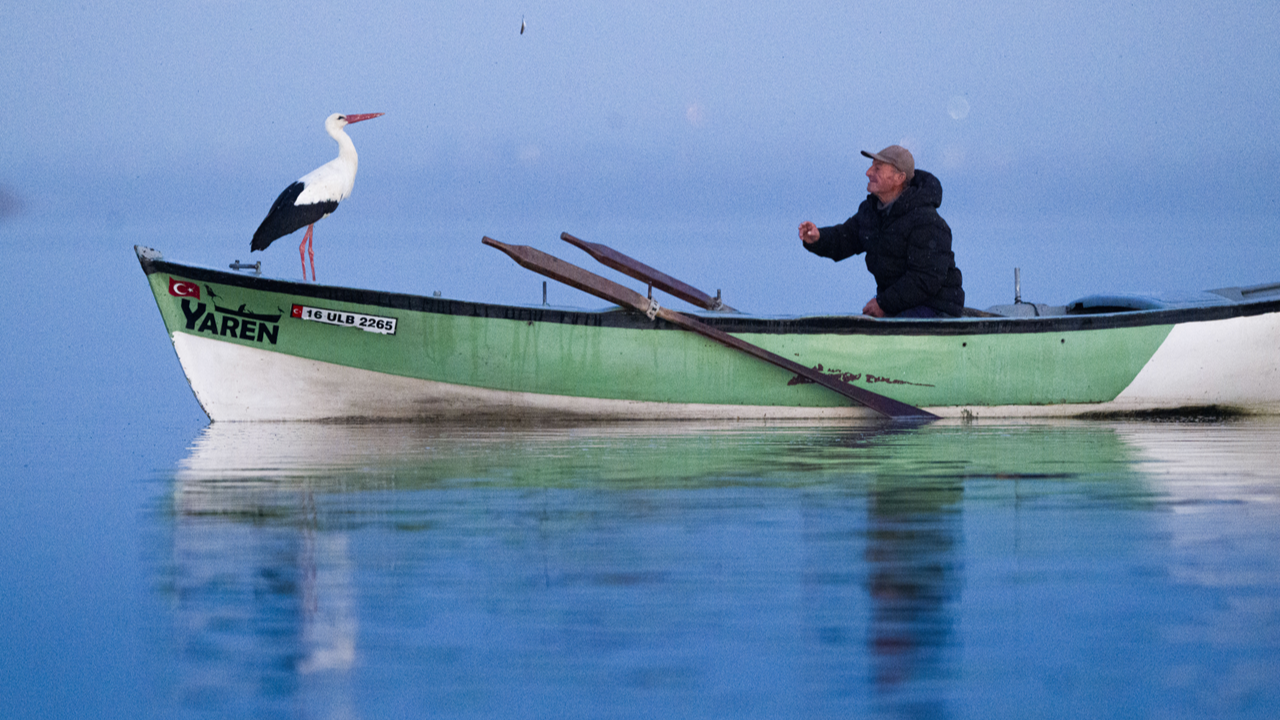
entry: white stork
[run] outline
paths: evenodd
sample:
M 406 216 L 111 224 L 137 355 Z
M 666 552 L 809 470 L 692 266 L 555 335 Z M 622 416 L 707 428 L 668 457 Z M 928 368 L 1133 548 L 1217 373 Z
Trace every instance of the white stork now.
M 356 114 L 345 115 L 336 113 L 325 119 L 325 130 L 339 145 L 338 157 L 305 175 L 290 185 L 280 194 L 254 235 L 251 244 L 251 251 L 264 250 L 275 240 L 306 226 L 307 230 L 299 247 L 305 281 L 307 260 L 310 256 L 313 283 L 315 281 L 314 258 L 312 239 L 314 223 L 331 214 L 352 191 L 357 170 L 358 158 L 354 145 L 343 129 L 347 125 L 378 117 L 384 113 Z

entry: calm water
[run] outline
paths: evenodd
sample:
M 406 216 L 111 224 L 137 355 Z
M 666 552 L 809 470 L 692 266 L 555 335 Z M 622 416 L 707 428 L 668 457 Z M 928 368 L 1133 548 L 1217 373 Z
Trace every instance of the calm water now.
M 6 567 L 7 703 L 11 716 L 79 716 L 85 707 L 167 717 L 1025 717 L 1029 707 L 1042 717 L 1274 717 L 1280 710 L 1280 473 L 1275 420 L 1208 423 L 1098 422 L 939 424 L 905 432 L 877 426 L 650 424 L 555 427 L 213 425 L 197 430 L 171 467 L 108 479 L 70 458 L 66 470 L 90 474 L 84 485 L 112 482 L 124 497 L 101 490 L 66 507 L 39 508 L 29 487 L 9 513 L 39 513 L 54 521 Z
M 0 297 L 14 321 L 1 326 L 0 459 L 6 490 L 0 513 L 0 717 L 279 717 L 322 718 L 467 717 L 1277 717 L 1280 706 L 1280 419 L 1251 420 L 940 423 L 906 432 L 878 425 L 643 424 L 551 427 L 207 425 L 186 386 L 125 238 L 108 233 L 113 253 L 72 251 L 93 237 L 85 233 L 43 237 L 54 249 L 10 241 L 12 259 Z

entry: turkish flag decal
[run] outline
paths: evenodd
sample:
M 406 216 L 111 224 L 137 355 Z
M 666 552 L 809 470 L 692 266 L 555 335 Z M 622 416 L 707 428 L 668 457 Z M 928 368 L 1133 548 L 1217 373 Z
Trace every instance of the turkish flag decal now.
M 200 299 L 201 295 L 199 286 L 195 283 L 177 280 L 171 277 L 169 280 L 169 292 L 172 296 L 179 297 L 188 297 Z

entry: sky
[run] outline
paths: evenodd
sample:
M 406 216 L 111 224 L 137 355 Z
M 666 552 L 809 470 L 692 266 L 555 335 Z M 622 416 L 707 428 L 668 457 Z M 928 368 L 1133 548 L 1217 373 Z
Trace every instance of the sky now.
M 354 195 L 316 229 L 317 262 L 333 281 L 398 288 L 431 282 L 473 299 L 507 299 L 494 287 L 520 281 L 506 259 L 478 245 L 480 234 L 557 251 L 560 230 L 613 245 L 681 278 L 732 289 L 762 310 L 792 310 L 839 301 L 857 310 L 875 288 L 857 258 L 836 266 L 803 253 L 794 230 L 802 219 L 831 225 L 850 216 L 865 194 L 863 151 L 903 143 L 944 184 L 943 216 L 950 223 L 972 306 L 1007 300 L 1014 265 L 1052 292 L 1085 292 L 1088 282 L 1141 280 L 1155 290 L 1261 282 L 1280 278 L 1280 261 L 1272 258 L 1280 192 L 1272 172 L 1280 160 L 1280 6 L 1274 2 L 1175 2 L 1037 1 L 870 3 L 648 2 L 261 2 L 80 3 L 18 0 L 0 9 L 0 106 L 7 110 L 0 152 L 0 230 L 38 222 L 75 220 L 110 230 L 180 226 L 162 250 L 207 265 L 248 254 L 248 239 L 283 186 L 337 154 L 321 125 L 329 113 L 385 112 L 386 116 L 349 129 L 362 158 Z M 261 256 L 273 274 L 292 275 L 293 248 L 287 238 Z M 424 265 L 412 278 L 402 276 L 415 256 Z

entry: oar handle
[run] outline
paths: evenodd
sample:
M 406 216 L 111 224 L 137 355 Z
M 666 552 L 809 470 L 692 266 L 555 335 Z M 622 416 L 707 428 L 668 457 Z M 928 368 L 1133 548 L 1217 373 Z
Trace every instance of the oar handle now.
M 716 311 L 737 312 L 732 308 L 723 304 L 718 297 L 713 297 L 700 290 L 605 245 L 586 241 L 564 232 L 561 239 L 585 251 L 598 261 L 605 265 L 631 277 L 651 285 L 691 304 L 709 310 Z
M 485 235 L 481 240 L 485 244 L 503 251 L 523 267 L 605 300 L 644 312 L 650 307 L 650 300 L 639 293 L 529 246 L 508 245 Z

